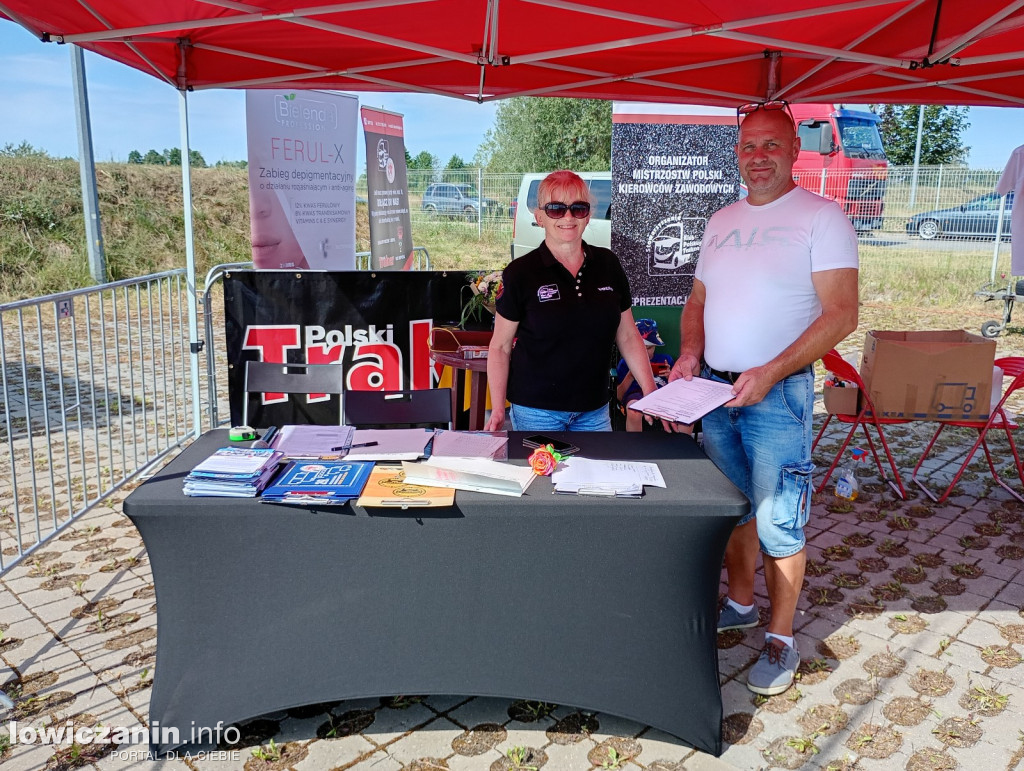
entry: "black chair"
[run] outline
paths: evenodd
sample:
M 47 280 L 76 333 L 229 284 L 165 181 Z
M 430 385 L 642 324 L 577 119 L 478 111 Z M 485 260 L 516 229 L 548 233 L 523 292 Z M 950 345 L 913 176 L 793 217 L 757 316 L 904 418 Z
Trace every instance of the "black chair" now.
M 338 424 L 343 424 L 344 406 L 344 372 L 341 364 L 297 364 L 257 361 L 250 360 L 246 364 L 243 409 L 243 423 L 249 426 L 249 393 L 322 394 L 337 395 L 339 403 Z
M 451 388 L 436 388 L 419 390 L 389 391 L 351 390 L 347 392 L 344 407 L 345 423 L 360 428 L 452 428 Z

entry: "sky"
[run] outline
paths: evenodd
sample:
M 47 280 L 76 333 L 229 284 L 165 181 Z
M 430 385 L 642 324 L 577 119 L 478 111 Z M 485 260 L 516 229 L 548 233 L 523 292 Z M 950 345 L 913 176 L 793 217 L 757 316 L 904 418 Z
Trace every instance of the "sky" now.
M 55 157 L 78 157 L 78 150 L 71 82 L 70 52 L 66 46 L 41 43 L 19 26 L 0 19 L 0 104 L 5 105 L 0 125 L 0 147 L 25 141 Z M 92 126 L 93 150 L 96 161 L 126 161 L 129 151 L 163 150 L 181 146 L 179 127 L 179 94 L 171 86 L 131 68 L 86 52 L 85 65 Z M 413 156 L 426 149 L 444 164 L 455 154 L 470 163 L 487 130 L 493 126 L 497 103 L 482 104 L 440 96 L 388 93 L 359 93 L 360 104 L 403 114 L 407 148 Z M 189 139 L 191 148 L 200 152 L 207 163 L 246 159 L 244 91 L 238 90 L 214 90 L 189 93 Z M 970 148 L 970 167 L 1002 169 L 1012 150 L 1024 142 L 1024 108 L 970 108 L 970 126 L 963 139 Z M 364 141 L 359 132 L 357 168 L 365 166 Z

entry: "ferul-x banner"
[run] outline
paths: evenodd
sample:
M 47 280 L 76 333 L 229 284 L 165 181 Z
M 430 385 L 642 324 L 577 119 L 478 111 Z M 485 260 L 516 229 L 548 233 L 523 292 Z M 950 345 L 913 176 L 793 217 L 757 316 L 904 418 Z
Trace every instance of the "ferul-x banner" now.
M 253 90 L 246 91 L 246 108 L 252 252 L 254 266 L 265 269 L 306 268 L 325 270 L 355 269 L 355 212 L 357 97 L 334 92 Z
M 369 225 L 371 244 L 371 268 L 381 270 L 408 270 L 412 264 L 411 256 L 413 244 L 411 230 L 404 138 L 403 115 L 361 106 L 361 116 L 366 144 Z
M 719 108 L 679 105 L 616 103 L 613 109 L 612 174 L 612 249 L 618 256 L 629 278 L 634 306 L 683 306 L 692 288 L 694 271 L 706 222 L 718 209 L 739 199 L 740 181 L 734 149 L 737 139 L 736 113 Z
M 453 325 L 460 316 L 460 292 L 465 285 L 465 274 L 419 271 L 409 273 L 257 271 L 235 271 L 225 275 L 224 285 L 229 398 L 232 425 L 241 424 L 246 361 L 251 360 L 305 364 L 337 363 L 344 368 L 346 390 L 394 390 L 431 388 L 436 384 L 441 370 L 429 358 L 430 329 L 435 325 Z M 249 394 L 249 422 L 256 427 L 300 423 L 338 424 L 340 407 L 337 397 L 324 394 L 301 395 Z

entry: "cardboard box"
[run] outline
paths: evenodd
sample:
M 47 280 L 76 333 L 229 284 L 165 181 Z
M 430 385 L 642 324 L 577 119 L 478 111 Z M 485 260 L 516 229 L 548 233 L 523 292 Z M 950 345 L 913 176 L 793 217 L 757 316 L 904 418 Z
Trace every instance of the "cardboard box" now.
M 824 404 L 827 413 L 835 415 L 849 415 L 854 416 L 859 413 L 859 398 L 860 392 L 857 386 L 836 387 L 825 384 L 823 388 Z
M 862 359 L 861 376 L 879 417 L 913 419 L 985 420 L 989 417 L 993 367 L 996 345 L 994 341 L 959 330 L 938 331 L 869 331 L 866 335 Z

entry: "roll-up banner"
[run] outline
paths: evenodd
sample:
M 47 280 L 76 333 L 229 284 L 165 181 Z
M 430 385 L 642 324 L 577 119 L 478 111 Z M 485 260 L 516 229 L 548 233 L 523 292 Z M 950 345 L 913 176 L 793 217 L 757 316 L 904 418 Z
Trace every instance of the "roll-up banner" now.
M 233 271 L 224 276 L 224 286 L 229 399 L 232 425 L 241 424 L 246 360 L 305 364 L 338 363 L 345 368 L 345 388 L 355 390 L 398 390 L 435 387 L 441 370 L 428 356 L 431 327 L 455 325 L 461 313 L 460 293 L 466 284 L 465 273 L 418 271 L 408 273 L 256 271 Z M 338 398 L 329 395 L 291 396 L 284 394 L 250 394 L 250 424 L 255 426 L 282 425 L 293 423 L 338 423 L 339 414 Z
M 355 268 L 355 220 L 356 144 L 358 98 L 337 92 L 248 90 L 246 100 L 252 253 L 255 267 L 263 269 L 289 269 L 350 270 Z
M 369 225 L 371 244 L 371 269 L 384 270 L 409 270 L 413 263 L 411 259 L 413 243 L 412 239 L 405 154 L 403 115 L 363 106 L 360 110 L 366 145 Z
M 612 250 L 618 255 L 630 281 L 635 315 L 644 315 L 644 306 L 683 306 L 693 285 L 693 275 L 705 226 L 713 212 L 739 199 L 740 181 L 734 149 L 738 135 L 735 111 L 702 106 L 617 102 L 613 106 L 612 165 Z

